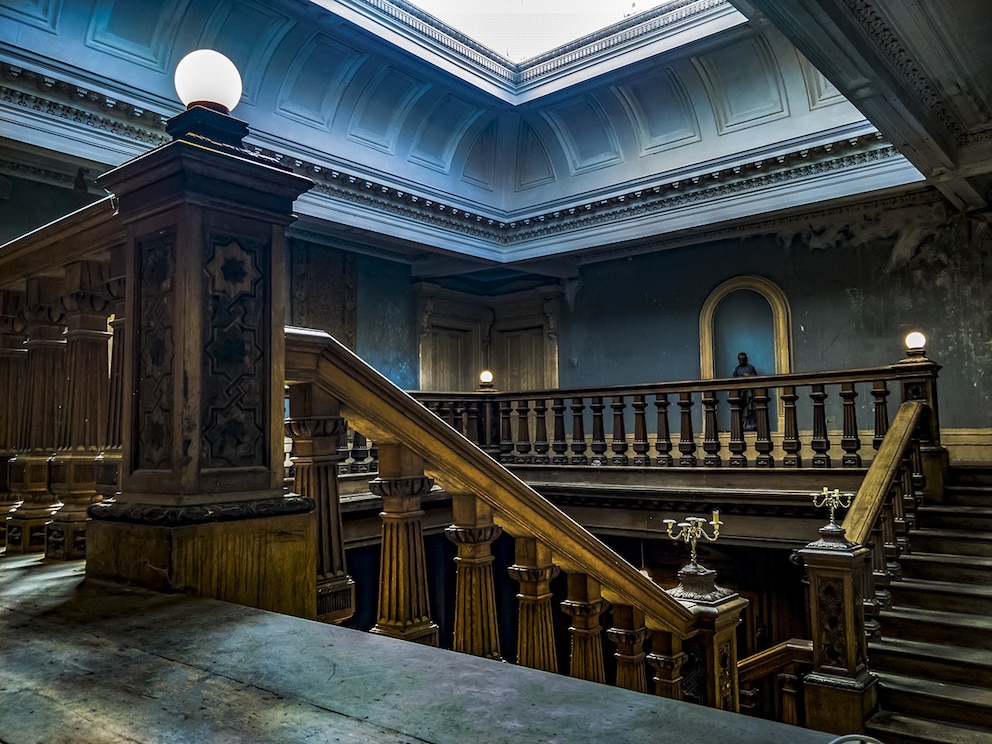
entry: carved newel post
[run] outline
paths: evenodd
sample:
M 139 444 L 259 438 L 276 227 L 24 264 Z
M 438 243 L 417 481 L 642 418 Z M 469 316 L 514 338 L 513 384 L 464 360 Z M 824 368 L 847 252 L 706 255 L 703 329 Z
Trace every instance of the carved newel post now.
M 18 316 L 18 309 L 22 300 L 22 293 L 4 290 L 0 294 L 0 391 L 9 391 L 0 395 L 0 547 L 5 546 L 7 541 L 7 514 L 21 502 L 10 490 L 9 461 L 16 453 L 20 440 L 20 431 L 23 421 L 22 396 L 8 393 L 22 388 L 26 382 L 26 368 L 27 352 L 24 346 L 24 323 Z
M 315 616 L 315 527 L 312 502 L 295 494 L 283 495 L 285 227 L 292 221 L 293 201 L 313 183 L 243 148 L 248 125 L 226 114 L 240 96 L 240 77 L 236 94 L 225 104 L 192 105 L 166 124 L 172 141 L 102 176 L 98 182 L 118 199 L 118 217 L 126 228 L 126 309 L 121 494 L 114 502 L 91 505 L 86 575 L 164 590 L 178 590 L 302 616 Z M 197 72 L 195 82 L 210 84 L 218 77 L 212 69 Z M 193 100 L 202 102 L 209 92 L 196 91 Z
M 813 645 L 813 671 L 804 679 L 806 722 L 809 728 L 840 734 L 864 733 L 864 722 L 877 708 L 878 696 L 876 678 L 868 671 L 866 649 L 867 645 L 863 604 L 865 575 L 869 569 L 869 550 L 847 540 L 843 528 L 833 523 L 831 518 L 831 523 L 820 529 L 821 538 L 798 551 L 806 563 L 809 579 L 810 616 Z
M 937 392 L 937 379 L 941 366 L 927 357 L 925 349 L 927 339 L 923 333 L 914 330 L 905 337 L 906 357 L 898 363 L 901 372 L 911 369 L 917 374 L 911 378 L 904 378 L 901 382 L 901 396 L 903 401 L 925 400 L 929 407 L 929 413 L 916 435 L 920 436 L 921 473 L 913 473 L 923 478 L 922 489 L 929 504 L 943 501 L 944 490 L 942 484 L 949 467 L 949 456 L 940 439 L 939 410 Z

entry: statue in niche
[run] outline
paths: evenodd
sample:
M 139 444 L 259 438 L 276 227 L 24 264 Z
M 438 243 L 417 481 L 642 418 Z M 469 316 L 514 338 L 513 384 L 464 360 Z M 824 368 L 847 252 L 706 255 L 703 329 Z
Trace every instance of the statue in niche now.
M 740 416 L 743 431 L 756 431 L 756 416 L 753 390 L 741 390 L 739 394 L 741 403 Z M 757 375 L 755 367 L 748 362 L 748 355 L 741 351 L 738 355 L 738 364 L 733 373 L 733 377 L 744 377 Z

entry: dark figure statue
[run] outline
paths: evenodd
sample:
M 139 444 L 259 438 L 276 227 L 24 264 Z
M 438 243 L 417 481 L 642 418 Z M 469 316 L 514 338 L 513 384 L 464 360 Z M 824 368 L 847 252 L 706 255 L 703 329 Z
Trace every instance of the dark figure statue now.
M 741 405 L 740 414 L 743 431 L 754 431 L 757 429 L 756 422 L 756 415 L 754 401 L 754 394 L 752 390 L 741 390 L 740 395 Z M 746 353 L 742 352 L 738 354 L 738 364 L 733 373 L 733 377 L 744 377 L 757 375 L 755 367 L 748 363 L 748 358 Z

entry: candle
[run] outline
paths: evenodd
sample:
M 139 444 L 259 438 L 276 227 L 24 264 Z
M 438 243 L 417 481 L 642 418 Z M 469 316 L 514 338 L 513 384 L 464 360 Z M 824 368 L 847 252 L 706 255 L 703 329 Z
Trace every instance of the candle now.
M 713 510 L 712 515 L 712 524 L 718 524 L 719 522 L 719 510 Z

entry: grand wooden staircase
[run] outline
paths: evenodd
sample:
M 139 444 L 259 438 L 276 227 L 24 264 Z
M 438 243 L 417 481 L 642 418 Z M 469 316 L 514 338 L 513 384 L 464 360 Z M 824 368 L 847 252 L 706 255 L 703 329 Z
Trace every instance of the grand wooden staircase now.
M 868 732 L 889 744 L 936 742 L 952 744 L 975 744 L 992 741 L 992 538 L 992 470 L 957 469 L 950 472 L 942 504 L 921 506 L 917 511 L 918 524 L 909 533 L 909 551 L 899 559 L 903 577 L 891 583 L 892 607 L 881 612 L 882 638 L 869 643 L 870 666 L 880 680 L 880 712 L 869 721 Z

